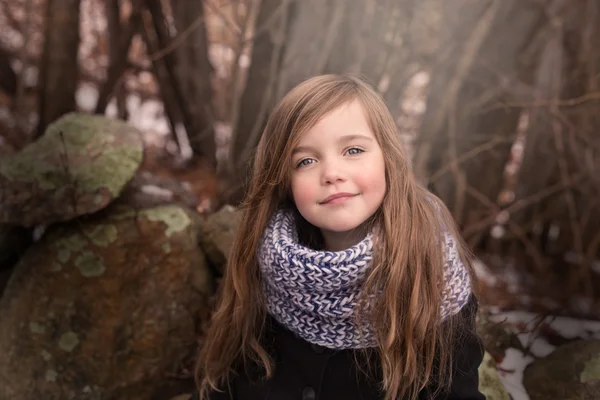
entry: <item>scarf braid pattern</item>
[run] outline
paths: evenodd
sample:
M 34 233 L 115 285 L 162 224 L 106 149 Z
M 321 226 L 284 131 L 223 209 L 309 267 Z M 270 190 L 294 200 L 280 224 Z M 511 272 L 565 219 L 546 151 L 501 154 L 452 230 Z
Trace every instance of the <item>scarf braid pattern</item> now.
M 257 254 L 262 276 L 263 287 L 268 312 L 282 325 L 308 342 L 333 349 L 365 348 L 376 346 L 376 336 L 370 324 L 357 324 L 355 314 L 358 307 L 360 316 L 369 316 L 375 297 L 371 295 L 365 305 L 359 304 L 356 300 L 360 293 L 373 258 L 373 238 L 371 232 L 359 243 L 343 251 L 334 252 L 313 250 L 298 243 L 294 211 L 280 209 L 273 215 L 262 238 Z M 447 253 L 444 275 L 445 289 L 441 306 L 441 320 L 457 313 L 467 303 L 470 292 L 470 278 L 467 270 L 460 260 L 454 241 L 449 234 L 444 236 Z

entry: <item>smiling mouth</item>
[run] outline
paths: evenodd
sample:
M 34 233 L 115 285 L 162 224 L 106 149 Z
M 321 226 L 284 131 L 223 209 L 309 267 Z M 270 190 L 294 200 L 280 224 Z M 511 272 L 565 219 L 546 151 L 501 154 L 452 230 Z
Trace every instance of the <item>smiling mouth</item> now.
M 358 194 L 348 193 L 337 193 L 328 197 L 319 203 L 323 205 L 328 204 L 339 204 L 344 202 L 357 195 Z

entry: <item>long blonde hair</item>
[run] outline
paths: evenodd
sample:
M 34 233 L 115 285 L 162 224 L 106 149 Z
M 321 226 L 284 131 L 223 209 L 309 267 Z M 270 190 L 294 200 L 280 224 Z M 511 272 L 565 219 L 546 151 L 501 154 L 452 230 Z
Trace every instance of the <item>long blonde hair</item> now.
M 433 394 L 449 388 L 452 362 L 452 343 L 458 322 L 457 315 L 440 324 L 440 307 L 443 291 L 444 250 L 441 235 L 444 228 L 454 235 L 462 258 L 474 278 L 466 250 L 449 212 L 442 202 L 418 183 L 411 169 L 410 161 L 401 144 L 394 119 L 378 94 L 361 79 L 348 75 L 324 75 L 309 79 L 291 90 L 281 101 L 270 116 L 256 151 L 250 182 L 241 210 L 241 218 L 228 260 L 220 290 L 217 305 L 196 367 L 196 382 L 204 399 L 209 391 L 221 389 L 230 383 L 231 378 L 251 363 L 260 367 L 267 378 L 273 375 L 273 360 L 261 341 L 265 332 L 266 310 L 256 252 L 261 237 L 271 216 L 278 208 L 290 205 L 290 174 L 291 152 L 301 136 L 329 112 L 353 100 L 358 100 L 364 109 L 370 126 L 382 150 L 385 163 L 387 190 L 381 207 L 374 217 L 374 226 L 379 234 L 373 264 L 366 281 L 365 292 L 382 291 L 382 296 L 375 302 L 370 320 L 377 335 L 377 352 L 381 361 L 382 385 L 386 400 L 401 398 L 415 399 L 424 386 L 434 387 Z

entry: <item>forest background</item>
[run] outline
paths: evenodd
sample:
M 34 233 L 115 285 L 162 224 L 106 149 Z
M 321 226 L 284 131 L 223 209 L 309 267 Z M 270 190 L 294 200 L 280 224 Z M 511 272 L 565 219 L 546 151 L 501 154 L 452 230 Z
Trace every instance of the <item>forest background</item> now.
M 594 0 L 327 0 L 206 0 L 202 1 L 154 0 L 0 0 L 0 159 L 10 159 L 43 135 L 49 125 L 73 111 L 125 120 L 143 133 L 144 156 L 140 171 L 177 181 L 193 194 L 194 209 L 201 214 L 211 214 L 226 204 L 236 205 L 241 200 L 251 158 L 270 110 L 289 89 L 310 76 L 324 73 L 359 72 L 379 91 L 397 120 L 399 134 L 410 151 L 417 177 L 447 203 L 466 241 L 482 261 L 477 267 L 484 286 L 482 302 L 500 307 L 600 320 L 600 112 L 600 4 Z M 12 269 L 5 268 L 0 282 L 7 283 Z

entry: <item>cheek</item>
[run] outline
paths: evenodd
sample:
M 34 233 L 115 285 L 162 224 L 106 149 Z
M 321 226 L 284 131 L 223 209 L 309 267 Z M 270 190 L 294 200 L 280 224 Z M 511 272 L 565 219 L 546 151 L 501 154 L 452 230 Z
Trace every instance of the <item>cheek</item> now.
M 363 170 L 361 174 L 355 179 L 361 189 L 366 195 L 380 198 L 382 199 L 385 193 L 386 189 L 385 169 L 383 164 L 379 165 L 377 163 L 369 164 L 369 170 Z
M 298 177 L 292 179 L 291 185 L 293 198 L 294 202 L 298 208 L 302 208 L 305 205 L 315 202 L 315 194 L 316 196 L 314 185 L 311 185 L 308 179 L 302 179 L 302 177 Z

